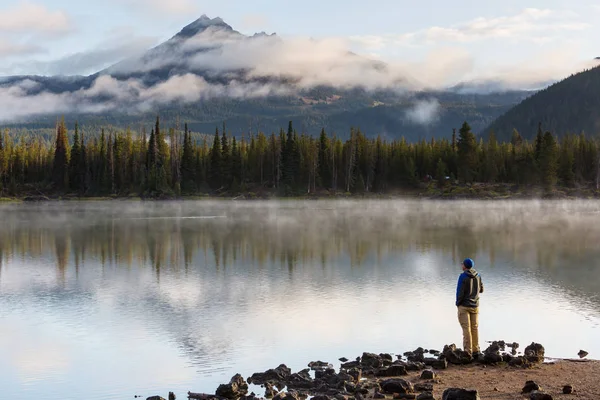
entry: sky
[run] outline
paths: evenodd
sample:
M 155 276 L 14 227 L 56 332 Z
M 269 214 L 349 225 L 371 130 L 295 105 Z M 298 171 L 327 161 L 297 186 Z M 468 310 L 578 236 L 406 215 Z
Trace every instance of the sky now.
M 224 0 L 216 1 L 194 0 L 114 0 L 94 1 L 56 0 L 1 0 L 0 9 L 0 76 L 28 74 L 55 75 L 91 74 L 118 61 L 131 54 L 154 46 L 171 37 L 183 27 L 204 14 L 212 18 L 219 16 L 235 29 L 245 34 L 259 32 L 276 33 L 284 39 L 305 38 L 340 41 L 359 54 L 386 61 L 421 62 L 440 69 L 474 70 L 473 77 L 490 78 L 519 71 L 531 78 L 560 78 L 582 69 L 600 53 L 595 43 L 600 34 L 600 5 L 594 0 L 555 0 L 533 1 L 510 0 L 477 2 L 464 0 L 421 0 L 417 2 L 405 0 L 305 0 L 297 2 L 284 2 L 273 0 Z

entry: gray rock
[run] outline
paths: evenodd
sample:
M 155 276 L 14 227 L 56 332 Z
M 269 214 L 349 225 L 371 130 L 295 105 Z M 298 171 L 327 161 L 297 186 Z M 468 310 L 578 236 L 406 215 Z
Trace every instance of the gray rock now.
M 533 363 L 543 363 L 545 356 L 545 351 L 544 347 L 540 344 L 532 342 L 532 344 L 526 347 L 524 353 L 525 358 L 529 361 Z
M 228 384 L 223 384 L 218 387 L 216 391 L 216 395 L 222 397 L 229 399 L 236 399 L 246 395 L 248 391 L 248 385 L 244 379 L 239 373 L 233 376 Z
M 550 394 L 544 393 L 540 391 L 534 391 L 530 393 L 530 395 L 529 399 L 532 400 L 553 400 L 553 398 Z
M 396 393 L 393 395 L 393 399 L 399 399 L 412 400 L 416 399 L 416 394 L 408 393 Z
M 265 372 L 261 373 L 255 373 L 250 377 L 248 379 L 248 383 L 260 385 L 270 381 L 274 383 L 279 382 L 284 382 L 291 374 L 291 369 L 284 364 L 280 364 L 276 369 L 270 369 Z
M 384 366 L 383 358 L 380 356 L 376 354 L 364 352 L 361 358 L 360 364 L 361 363 L 363 367 L 380 368 Z
M 477 390 L 469 390 L 457 388 L 448 388 L 443 392 L 442 396 L 442 400 L 480 400 Z
M 443 349 L 442 356 L 450 363 L 460 365 L 467 364 L 471 363 L 473 360 L 470 354 L 460 349 L 456 349 L 456 345 L 452 344 L 444 346 L 444 351 Z
M 333 368 L 333 365 L 329 363 L 321 361 L 313 361 L 308 364 L 308 366 L 311 370 L 315 371 L 320 370 L 329 369 Z
M 388 377 L 403 376 L 408 375 L 406 368 L 404 366 L 395 364 L 388 367 L 377 370 L 375 374 L 378 377 Z
M 541 391 L 541 387 L 535 382 L 530 380 L 528 381 L 526 381 L 525 385 L 523 388 L 521 393 L 524 394 L 530 393 L 534 391 Z
M 426 380 L 435 379 L 436 375 L 434 371 L 430 370 L 424 370 L 421 374 L 420 378 Z
M 414 385 L 415 391 L 422 392 L 433 391 L 433 383 L 429 382 L 425 383 L 417 383 Z
M 380 383 L 383 392 L 388 394 L 392 394 L 396 393 L 401 394 L 409 394 L 414 392 L 414 388 L 411 382 L 403 379 L 389 379 Z

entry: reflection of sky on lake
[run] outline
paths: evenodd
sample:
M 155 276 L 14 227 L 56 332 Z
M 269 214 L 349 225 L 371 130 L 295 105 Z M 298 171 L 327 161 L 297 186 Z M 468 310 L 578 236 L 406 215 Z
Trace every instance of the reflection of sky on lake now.
M 173 392 L 183 398 L 188 390 L 211 392 L 238 371 L 245 377 L 283 362 L 297 371 L 316 358 L 336 363 L 339 356 L 355 357 L 365 351 L 398 353 L 421 346 L 441 349 L 444 343 L 462 344 L 453 298 L 461 258 L 473 256 L 486 284 L 481 311 L 481 340 L 503 339 L 520 342 L 523 348 L 533 340 L 545 344 L 549 356 L 572 357 L 583 347 L 595 358 L 600 351 L 597 341 L 600 319 L 598 240 L 596 203 L 583 203 L 566 211 L 564 204 L 494 203 L 447 203 L 424 206 L 409 202 L 381 203 L 343 203 L 333 210 L 317 210 L 313 207 L 331 208 L 329 203 L 281 203 L 287 210 L 255 204 L 232 210 L 229 203 L 198 203 L 125 205 L 98 203 L 74 206 L 49 205 L 0 211 L 4 223 L 0 230 L 0 381 L 4 395 L 28 398 L 42 392 L 49 399 L 75 398 L 108 399 Z M 225 219 L 125 219 L 175 215 L 226 215 Z

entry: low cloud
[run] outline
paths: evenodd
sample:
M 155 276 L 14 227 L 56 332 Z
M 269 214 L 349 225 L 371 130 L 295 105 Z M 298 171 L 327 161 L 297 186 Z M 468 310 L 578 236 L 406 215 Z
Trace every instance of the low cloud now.
M 106 75 L 98 77 L 89 88 L 63 93 L 51 93 L 46 91 L 35 94 L 28 94 L 30 89 L 39 88 L 39 83 L 28 79 L 15 84 L 0 87 L 0 121 L 14 121 L 29 116 L 66 113 L 70 112 L 89 113 L 99 113 L 116 110 L 134 113 L 150 110 L 154 107 L 173 102 L 192 102 L 219 97 L 226 97 L 243 99 L 275 95 L 286 95 L 294 92 L 294 88 L 285 85 L 241 82 L 233 81 L 226 85 L 209 83 L 204 79 L 192 74 L 174 75 L 166 81 L 153 86 L 146 86 L 140 81 L 136 79 L 121 81 Z
M 7 58 L 17 56 L 29 55 L 44 52 L 44 49 L 40 46 L 28 44 L 12 43 L 2 39 L 0 39 L 0 57 Z
M 421 100 L 416 102 L 410 109 L 406 111 L 406 117 L 411 121 L 417 124 L 423 125 L 427 125 L 435 121 L 439 116 L 441 109 L 441 105 L 437 99 L 430 99 L 428 100 Z
M 29 61 L 16 63 L 5 68 L 8 73 L 15 73 L 13 71 L 28 70 L 30 74 L 51 75 L 86 75 L 95 73 L 126 58 L 142 54 L 151 46 L 156 43 L 157 38 L 151 37 L 137 37 L 132 33 L 120 32 L 110 35 L 108 39 L 94 48 L 89 50 L 71 54 L 56 60 L 46 61 Z M 2 47 L 0 41 L 0 55 L 2 52 Z
M 72 26 L 69 16 L 63 11 L 51 11 L 44 6 L 25 1 L 19 2 L 14 6 L 9 8 L 0 9 L 0 33 L 23 34 L 41 33 L 46 34 L 64 34 L 72 31 Z

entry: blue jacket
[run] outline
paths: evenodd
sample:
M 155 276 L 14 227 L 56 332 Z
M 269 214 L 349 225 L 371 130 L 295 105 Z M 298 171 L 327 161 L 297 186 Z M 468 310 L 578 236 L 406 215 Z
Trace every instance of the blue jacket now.
M 473 268 L 465 271 L 459 276 L 456 293 L 456 307 L 461 306 L 475 308 L 479 306 L 479 294 L 483 293 L 484 289 L 481 277 Z

